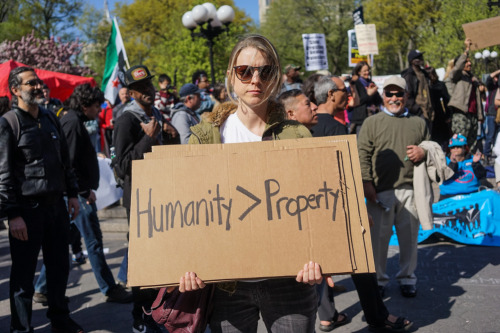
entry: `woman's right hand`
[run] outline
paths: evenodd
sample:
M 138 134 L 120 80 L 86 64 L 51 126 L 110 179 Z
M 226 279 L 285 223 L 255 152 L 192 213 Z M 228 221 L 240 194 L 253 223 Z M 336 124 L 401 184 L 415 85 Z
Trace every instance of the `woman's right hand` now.
M 185 275 L 180 278 L 179 287 L 179 291 L 182 292 L 196 290 L 201 289 L 205 287 L 205 283 L 198 277 L 196 273 L 192 272 L 186 272 Z

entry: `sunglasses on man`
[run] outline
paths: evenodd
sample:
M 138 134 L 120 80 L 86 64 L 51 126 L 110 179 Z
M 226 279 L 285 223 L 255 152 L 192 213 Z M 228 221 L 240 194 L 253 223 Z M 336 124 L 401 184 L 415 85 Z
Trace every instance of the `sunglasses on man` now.
M 385 96 L 388 98 L 392 98 L 394 96 L 398 97 L 396 98 L 400 98 L 404 97 L 405 93 L 404 91 L 400 91 L 396 93 L 392 93 L 392 92 L 385 91 Z
M 272 77 L 273 73 L 276 69 L 276 66 L 268 65 L 261 66 L 257 67 L 246 65 L 242 65 L 233 67 L 237 78 L 243 83 L 249 83 L 252 79 L 255 71 L 257 71 L 261 80 L 265 81 L 269 81 Z

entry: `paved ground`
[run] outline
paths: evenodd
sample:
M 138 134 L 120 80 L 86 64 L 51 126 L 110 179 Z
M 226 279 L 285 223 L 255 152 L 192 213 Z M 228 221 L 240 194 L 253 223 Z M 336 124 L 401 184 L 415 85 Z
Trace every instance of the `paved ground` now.
M 419 279 L 419 287 L 418 296 L 413 299 L 405 299 L 400 294 L 397 286 L 393 281 L 388 287 L 385 300 L 387 306 L 393 313 L 406 316 L 415 321 L 415 331 L 424 333 L 431 332 L 476 332 L 487 333 L 500 332 L 500 322 L 497 321 L 500 301 L 500 248 L 458 245 L 440 240 L 434 239 L 419 247 L 419 261 L 417 275 Z M 87 332 L 131 332 L 131 304 L 125 305 L 106 303 L 96 284 L 90 265 L 88 263 L 73 268 L 70 274 L 67 294 L 70 298 L 70 306 L 72 317 L 84 327 Z M 347 287 L 347 291 L 336 296 L 337 309 L 348 313 L 352 320 L 350 324 L 336 329 L 335 332 L 368 332 L 353 284 L 349 276 L 336 276 L 335 281 Z M 126 221 L 118 216 L 102 222 L 105 246 L 109 248 L 107 259 L 115 277 L 124 252 Z M 9 310 L 8 291 L 10 260 L 7 231 L 3 229 L 0 233 L 0 333 L 8 333 L 9 321 Z M 33 323 L 37 332 L 44 333 L 50 332 L 45 315 L 46 308 L 34 303 L 33 312 Z M 397 247 L 390 247 L 389 273 L 394 275 L 397 271 L 398 253 Z M 259 332 L 265 332 L 263 325 L 259 325 Z

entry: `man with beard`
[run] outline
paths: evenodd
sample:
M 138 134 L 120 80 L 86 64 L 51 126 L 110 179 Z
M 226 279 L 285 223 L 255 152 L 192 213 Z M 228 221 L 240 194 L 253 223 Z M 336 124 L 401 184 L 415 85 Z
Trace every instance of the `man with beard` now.
M 153 106 L 155 98 L 155 89 L 151 80 L 153 77 L 146 66 L 138 65 L 130 68 L 125 74 L 125 80 L 133 101 L 127 104 L 121 116 L 116 120 L 113 141 L 115 145 L 115 157 L 112 162 L 116 174 L 123 182 L 123 204 L 126 209 L 128 221 L 130 221 L 131 184 L 132 166 L 132 161 L 142 159 L 144 154 L 151 151 L 154 145 L 170 144 L 179 143 L 179 136 L 176 130 L 168 121 L 164 120 L 162 114 Z M 156 295 L 149 289 L 142 290 L 138 287 L 133 287 L 132 291 L 134 304 L 132 312 L 133 318 L 133 332 L 137 333 L 150 332 L 162 332 L 151 317 L 144 314 L 143 309 L 149 309 Z
M 11 317 L 10 332 L 32 332 L 31 320 L 32 306 L 32 299 L 34 291 L 33 282 L 39 251 L 43 249 L 44 262 L 46 266 L 48 309 L 47 316 L 51 322 L 52 332 L 76 333 L 83 332 L 82 328 L 69 317 L 69 311 L 65 295 L 69 269 L 68 253 L 69 214 L 73 220 L 78 214 L 79 208 L 77 197 L 78 189 L 75 175 L 71 167 L 67 144 L 58 120 L 53 113 L 39 106 L 43 101 L 42 82 L 31 67 L 17 67 L 10 72 L 8 82 L 11 93 L 17 98 L 17 103 L 10 112 L 0 119 L 0 194 L 0 212 L 9 218 L 9 237 L 12 263 L 10 279 L 10 299 Z M 66 193 L 68 200 L 68 209 L 63 197 Z
M 393 76 L 385 80 L 383 88 L 384 92 L 383 97 L 384 107 L 381 112 L 366 119 L 359 134 L 358 145 L 364 190 L 368 212 L 373 218 L 374 224 L 371 231 L 374 259 L 379 289 L 382 294 L 389 281 L 389 277 L 386 273 L 386 267 L 389 241 L 392 235 L 392 227 L 395 226 L 400 248 L 400 270 L 395 277 L 399 281 L 401 293 L 405 297 L 415 297 L 417 292 L 416 285 L 417 279 L 414 273 L 417 265 L 417 240 L 419 223 L 414 202 L 413 181 L 413 166 L 424 159 L 426 152 L 417 145 L 430 137 L 425 121 L 419 117 L 413 115 L 404 107 L 407 96 L 405 79 Z

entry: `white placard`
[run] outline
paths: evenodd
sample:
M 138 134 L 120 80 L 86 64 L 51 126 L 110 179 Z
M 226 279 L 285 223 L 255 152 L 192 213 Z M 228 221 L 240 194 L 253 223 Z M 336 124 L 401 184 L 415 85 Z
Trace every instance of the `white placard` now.
M 305 60 L 305 67 L 306 71 L 328 70 L 328 65 L 326 43 L 324 34 L 316 34 L 302 34 L 304 48 Z
M 373 54 L 377 55 L 379 53 L 377 40 L 376 33 L 376 29 L 375 24 L 366 24 L 364 25 L 356 25 L 355 27 L 356 37 L 358 45 L 359 53 L 361 55 L 368 55 Z

